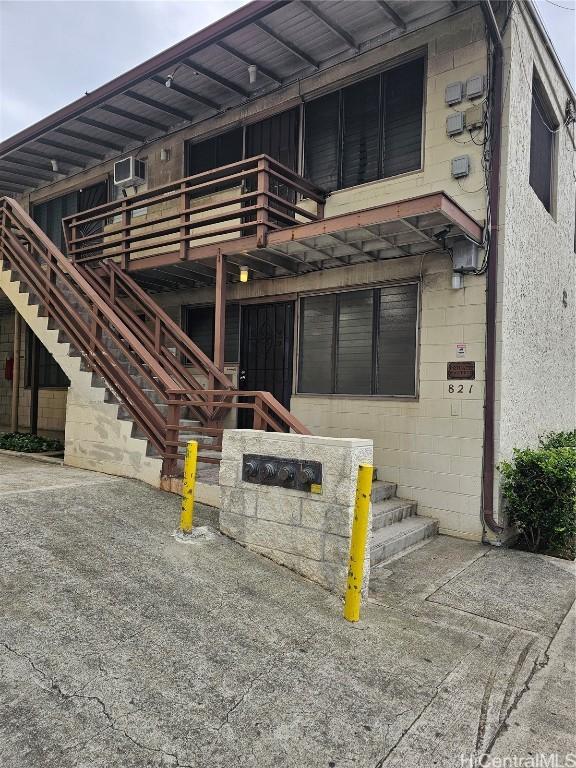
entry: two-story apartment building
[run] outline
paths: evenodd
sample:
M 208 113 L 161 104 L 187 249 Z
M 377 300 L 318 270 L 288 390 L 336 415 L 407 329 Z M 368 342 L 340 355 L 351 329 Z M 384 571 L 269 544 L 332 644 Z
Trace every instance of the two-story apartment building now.
M 0 144 L 0 186 L 5 199 L 2 214 L 0 352 L 8 376 L 0 383 L 0 423 L 9 424 L 11 410 L 22 426 L 65 432 L 67 463 L 159 482 L 162 476 L 177 475 L 176 446 L 192 433 L 203 435 L 205 459 L 216 463 L 223 424 L 372 438 L 379 476 L 397 485 L 400 496 L 417 501 L 419 514 L 438 520 L 440 532 L 475 539 L 502 532 L 496 464 L 515 447 L 534 443 L 544 430 L 574 428 L 576 413 L 576 325 L 574 127 L 576 98 L 531 2 L 297 0 L 252 3 Z M 19 332 L 20 314 L 30 331 Z

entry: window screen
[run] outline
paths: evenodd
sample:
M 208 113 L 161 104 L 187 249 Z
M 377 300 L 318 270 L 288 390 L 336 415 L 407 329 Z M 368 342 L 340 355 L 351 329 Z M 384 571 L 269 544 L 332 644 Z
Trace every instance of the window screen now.
M 421 59 L 409 63 L 387 73 L 383 76 L 383 111 L 384 115 L 383 134 L 383 157 L 382 176 L 387 177 L 396 175 L 420 168 L 421 163 L 424 63 Z
M 342 161 L 342 180 L 340 185 L 344 188 L 375 180 L 380 176 L 379 160 L 380 142 L 380 118 L 381 112 L 380 93 L 381 77 L 375 77 L 344 89 L 343 94 Z
M 307 105 L 305 113 L 305 176 L 327 192 L 337 190 L 339 183 L 340 131 L 340 92 L 336 92 L 315 100 Z
M 39 340 L 35 340 L 38 345 L 38 384 L 39 388 L 66 388 L 70 386 L 70 382 L 67 376 L 47 349 L 43 346 Z M 32 370 L 32 352 L 34 341 L 33 332 L 27 327 L 26 336 L 25 382 L 26 387 L 31 386 Z
M 398 175 L 421 167 L 422 126 L 424 87 L 424 60 L 420 58 L 397 67 L 328 95 L 307 103 L 305 110 L 305 173 L 310 180 L 328 191 L 353 186 L 380 178 Z
M 327 294 L 303 298 L 300 303 L 300 345 L 299 388 L 300 392 L 331 393 L 334 389 L 334 352 L 336 309 L 336 294 Z
M 377 356 L 377 368 L 378 374 L 377 393 L 382 395 L 415 394 L 416 386 L 417 308 L 417 284 L 393 286 L 382 288 L 379 293 L 380 306 L 379 311 Z
M 214 306 L 196 307 L 183 307 L 183 329 L 189 337 L 208 357 L 213 358 L 214 346 Z M 227 304 L 225 318 L 225 346 L 224 353 L 225 361 L 231 363 L 238 362 L 239 358 L 239 304 Z
M 194 175 L 242 160 L 243 154 L 243 130 L 239 128 L 197 143 L 187 142 L 186 147 L 186 165 L 185 172 L 187 176 Z
M 418 333 L 418 287 L 415 283 L 379 288 L 303 297 L 300 303 L 300 327 L 298 391 L 302 393 L 357 395 L 416 396 L 416 368 Z
M 541 84 L 537 78 L 533 76 L 532 91 L 530 161 L 529 183 L 547 210 L 551 211 L 552 193 L 552 177 L 553 173 L 555 128 L 557 127 L 551 117 L 551 111 L 549 107 Z

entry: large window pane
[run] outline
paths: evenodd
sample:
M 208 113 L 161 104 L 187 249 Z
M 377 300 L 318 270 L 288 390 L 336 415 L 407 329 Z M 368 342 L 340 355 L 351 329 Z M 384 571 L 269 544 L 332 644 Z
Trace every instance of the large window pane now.
M 393 396 L 397 395 L 414 396 L 416 391 L 417 304 L 418 298 L 418 285 L 399 285 L 382 288 L 380 294 L 378 349 L 378 379 L 377 394 Z
M 554 131 L 556 126 L 550 115 L 550 111 L 542 85 L 534 76 L 532 87 L 531 129 L 530 152 L 530 167 L 529 182 L 536 194 L 547 210 L 551 211 L 554 141 Z
M 305 120 L 305 174 L 307 178 L 325 190 L 330 192 L 336 190 L 339 184 L 340 98 L 340 92 L 336 92 L 310 102 L 306 107 Z
M 423 106 L 424 63 L 422 59 L 408 63 L 384 74 L 384 117 L 383 162 L 382 176 L 386 177 L 421 168 L 422 118 Z
M 300 307 L 300 333 L 299 392 L 318 393 L 331 393 L 333 389 L 333 355 L 335 320 L 336 294 L 328 294 L 303 298 Z
M 338 294 L 338 333 L 336 351 L 336 379 L 335 392 L 343 394 L 372 394 L 373 327 L 373 291 L 363 290 Z
M 380 115 L 380 77 L 375 77 L 344 89 L 343 94 L 342 178 L 342 187 L 348 187 L 374 180 L 379 177 Z

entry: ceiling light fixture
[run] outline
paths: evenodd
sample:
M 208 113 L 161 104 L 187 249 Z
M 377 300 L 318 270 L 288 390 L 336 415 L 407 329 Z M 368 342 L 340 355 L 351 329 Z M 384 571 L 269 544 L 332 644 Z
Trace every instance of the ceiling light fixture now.
M 248 282 L 249 276 L 249 271 L 248 267 L 244 266 L 240 266 L 240 282 L 244 283 Z
M 258 70 L 256 65 L 253 64 L 248 66 L 248 68 L 249 80 L 250 84 L 255 84 L 257 79 Z
M 59 165 L 57 160 L 55 159 L 50 160 L 50 161 L 52 169 L 53 172 L 58 173 L 59 171 Z
M 171 75 L 168 75 L 165 81 L 165 85 L 167 88 L 171 88 L 172 87 L 172 83 L 174 79 L 174 74 L 169 74 Z

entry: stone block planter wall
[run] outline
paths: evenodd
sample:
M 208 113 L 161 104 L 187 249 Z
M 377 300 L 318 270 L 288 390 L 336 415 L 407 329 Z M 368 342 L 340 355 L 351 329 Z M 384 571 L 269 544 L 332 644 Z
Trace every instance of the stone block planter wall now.
M 345 590 L 358 465 L 362 463 L 372 464 L 373 450 L 372 440 L 349 438 L 332 438 L 273 433 L 251 430 L 226 430 L 224 434 L 220 472 L 221 497 L 220 530 L 250 549 L 264 555 L 342 596 Z M 242 480 L 242 460 L 244 454 L 250 454 L 319 461 L 323 470 L 322 494 L 316 494 L 285 488 L 253 484 Z M 367 542 L 364 578 L 365 587 L 369 577 L 369 542 Z

